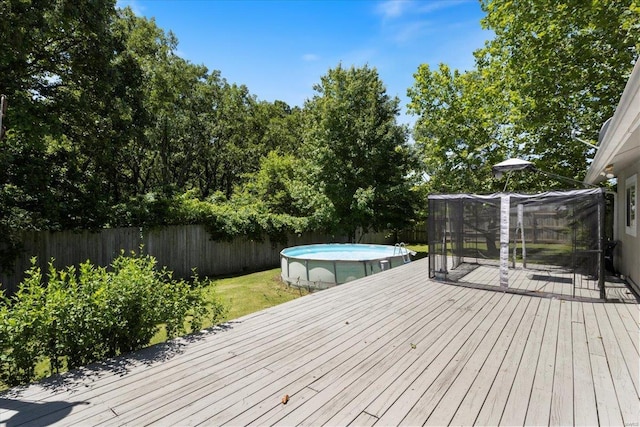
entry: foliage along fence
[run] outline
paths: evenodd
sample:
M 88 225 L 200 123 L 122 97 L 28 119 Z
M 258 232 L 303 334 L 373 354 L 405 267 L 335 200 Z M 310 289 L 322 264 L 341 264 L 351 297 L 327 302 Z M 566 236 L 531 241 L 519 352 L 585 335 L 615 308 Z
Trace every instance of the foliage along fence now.
M 76 266 L 88 260 L 98 266 L 108 266 L 123 251 L 147 254 L 155 257 L 159 266 L 164 266 L 173 273 L 175 279 L 187 279 L 192 277 L 194 267 L 200 277 L 225 275 L 276 267 L 280 261 L 279 253 L 284 247 L 317 243 L 341 243 L 347 241 L 346 237 L 327 236 L 321 233 L 305 233 L 299 236 L 293 235 L 288 236 L 287 243 L 273 243 L 267 238 L 263 241 L 255 241 L 242 237 L 238 237 L 230 241 L 214 241 L 202 225 L 184 225 L 143 229 L 134 227 L 110 229 L 106 229 L 96 232 L 85 231 L 39 232 L 23 232 L 23 251 L 14 264 L 14 274 L 0 274 L 0 285 L 9 295 L 13 294 L 24 277 L 24 272 L 31 267 L 31 258 L 37 257 L 37 266 L 46 272 L 48 263 L 52 259 L 55 267 L 61 269 L 67 266 Z M 355 241 L 377 244 L 394 243 L 393 237 L 383 233 L 368 233 Z

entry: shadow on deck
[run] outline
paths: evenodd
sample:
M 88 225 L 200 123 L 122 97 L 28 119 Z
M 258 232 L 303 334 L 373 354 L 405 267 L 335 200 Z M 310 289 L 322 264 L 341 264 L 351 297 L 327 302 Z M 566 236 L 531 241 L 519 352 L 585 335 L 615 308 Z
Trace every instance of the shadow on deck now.
M 535 296 L 590 302 L 602 302 L 597 278 L 590 275 L 573 272 L 564 269 L 546 265 L 542 266 L 531 266 L 527 268 L 518 267 L 509 269 L 508 282 L 508 287 L 500 287 L 500 266 L 490 263 L 485 264 L 475 263 L 462 263 L 461 265 L 447 272 L 445 282 L 453 284 L 481 289 Z M 605 280 L 606 302 L 639 303 L 640 299 L 624 281 L 614 276 L 606 276 Z

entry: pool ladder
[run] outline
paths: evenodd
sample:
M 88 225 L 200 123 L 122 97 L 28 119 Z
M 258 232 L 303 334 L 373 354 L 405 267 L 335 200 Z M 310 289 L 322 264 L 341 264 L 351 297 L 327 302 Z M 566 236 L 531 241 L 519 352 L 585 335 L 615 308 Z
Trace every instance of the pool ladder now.
M 394 249 L 394 257 L 397 253 L 398 254 L 402 255 L 403 263 L 405 264 L 411 262 L 410 253 L 408 249 L 406 247 L 405 243 L 401 242 L 402 243 L 396 243 Z

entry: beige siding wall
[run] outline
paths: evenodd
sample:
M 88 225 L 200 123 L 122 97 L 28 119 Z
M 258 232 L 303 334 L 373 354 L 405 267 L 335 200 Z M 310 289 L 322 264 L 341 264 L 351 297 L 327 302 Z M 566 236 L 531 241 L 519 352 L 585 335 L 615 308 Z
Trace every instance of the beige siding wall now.
M 636 213 L 636 235 L 635 237 L 627 233 L 625 228 L 626 222 L 626 180 L 633 175 L 637 175 L 636 196 L 637 200 L 640 200 L 640 194 L 637 193 L 640 188 L 640 163 L 637 162 L 629 168 L 628 168 L 618 175 L 618 192 L 617 200 L 618 204 L 617 221 L 617 226 L 618 234 L 616 238 L 620 241 L 615 253 L 616 262 L 618 271 L 625 276 L 638 287 L 640 287 L 640 217 L 638 217 L 639 212 Z

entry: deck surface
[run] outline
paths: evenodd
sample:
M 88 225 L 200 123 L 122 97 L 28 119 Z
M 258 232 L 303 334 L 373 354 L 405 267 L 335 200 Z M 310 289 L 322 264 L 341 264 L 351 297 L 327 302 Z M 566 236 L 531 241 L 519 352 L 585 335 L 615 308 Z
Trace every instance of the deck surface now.
M 8 426 L 27 425 L 309 425 L 637 425 L 640 421 L 639 378 L 639 306 L 632 297 L 610 302 L 576 301 L 479 289 L 428 280 L 427 260 L 421 260 L 244 317 L 192 337 L 177 340 L 0 395 L 0 423 Z
M 508 278 L 508 285 L 511 290 L 533 293 L 558 298 L 567 297 L 585 300 L 600 300 L 600 292 L 597 279 L 549 266 L 535 266 L 531 268 L 525 269 L 520 267 L 513 269 L 509 269 Z M 453 281 L 463 284 L 478 285 L 498 289 L 500 285 L 500 273 L 499 266 L 493 265 L 465 264 L 460 268 L 465 275 Z M 611 302 L 633 302 L 636 298 L 625 283 L 614 277 L 607 277 L 605 285 L 606 297 Z

